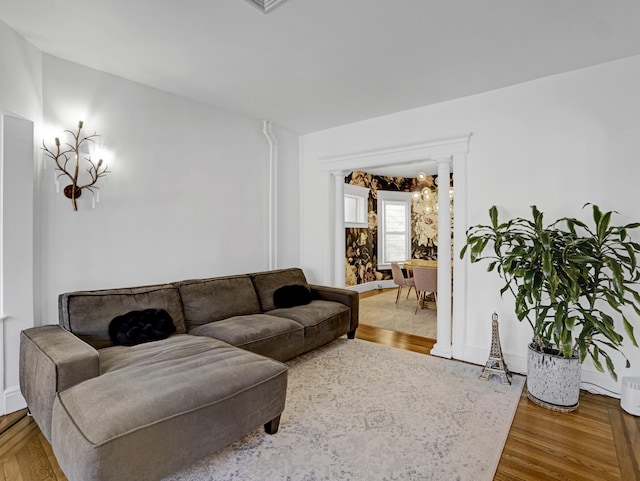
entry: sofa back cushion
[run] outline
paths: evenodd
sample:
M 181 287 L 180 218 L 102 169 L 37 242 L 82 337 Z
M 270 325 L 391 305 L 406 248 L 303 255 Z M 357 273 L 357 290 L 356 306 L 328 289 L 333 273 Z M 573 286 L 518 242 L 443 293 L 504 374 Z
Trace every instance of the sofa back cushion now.
M 109 336 L 109 324 L 116 317 L 132 311 L 147 309 L 164 309 L 169 313 L 176 327 L 176 333 L 185 333 L 186 329 L 180 296 L 178 289 L 170 284 L 157 285 L 129 288 L 70 292 L 59 295 L 59 321 L 60 325 L 97 349 L 114 345 Z
M 180 293 L 184 309 L 186 326 L 188 331 L 201 325 L 241 315 L 255 314 L 260 312 L 260 305 L 251 278 L 247 275 L 232 276 L 206 279 L 189 280 L 176 283 Z
M 301 285 L 309 289 L 309 285 L 302 270 L 298 268 L 290 268 L 286 269 L 262 272 L 251 274 L 262 312 L 270 311 L 276 308 L 274 300 L 274 294 L 276 290 L 284 286 L 293 285 Z

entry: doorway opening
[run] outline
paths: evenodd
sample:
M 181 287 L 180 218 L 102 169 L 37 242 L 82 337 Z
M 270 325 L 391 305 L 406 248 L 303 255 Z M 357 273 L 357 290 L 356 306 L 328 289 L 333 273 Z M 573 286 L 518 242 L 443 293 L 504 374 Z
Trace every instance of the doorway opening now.
M 420 303 L 413 284 L 414 265 L 437 270 L 439 245 L 451 255 L 451 233 L 440 242 L 438 237 L 439 189 L 445 189 L 449 194 L 449 201 L 442 209 L 450 208 L 453 201 L 453 175 L 441 182 L 436 169 L 424 171 L 428 166 L 409 167 L 380 173 L 353 171 L 345 176 L 345 286 L 361 292 L 361 323 L 374 327 L 413 335 L 433 340 L 437 339 L 436 291 L 431 284 L 431 293 Z
M 454 224 L 453 229 L 454 235 L 453 252 L 458 252 L 462 247 L 466 223 L 466 164 L 470 138 L 470 134 L 463 136 L 416 145 L 410 145 L 355 154 L 336 156 L 321 160 L 334 180 L 334 226 L 333 230 L 334 244 L 333 255 L 334 259 L 333 272 L 334 285 L 345 288 L 345 262 L 346 242 L 344 232 L 344 181 L 347 174 L 355 170 L 372 172 L 384 170 L 397 172 L 401 169 L 411 169 L 414 173 L 420 170 L 436 170 L 439 178 L 448 178 L 452 172 L 456 181 L 456 201 L 453 207 Z M 437 341 L 431 351 L 432 355 L 449 358 L 454 357 L 462 358 L 464 345 L 466 297 L 466 266 L 457 259 L 452 260 L 451 255 L 444 256 L 440 255 L 438 261 L 438 284 L 439 308 L 437 312 Z M 438 238 L 449 238 L 452 227 L 450 209 L 439 209 Z M 449 205 L 449 191 L 440 188 L 438 199 L 440 206 Z M 453 289 L 457 294 L 452 302 Z M 452 289 L 452 278 L 455 283 Z M 452 276 L 455 268 L 455 277 Z

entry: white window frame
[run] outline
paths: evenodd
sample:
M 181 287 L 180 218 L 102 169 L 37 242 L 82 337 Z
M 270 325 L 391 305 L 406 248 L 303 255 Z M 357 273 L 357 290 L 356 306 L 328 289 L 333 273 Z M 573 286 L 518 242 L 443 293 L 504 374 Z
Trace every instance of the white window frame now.
M 369 188 L 349 184 L 345 184 L 344 187 L 345 209 L 345 228 L 368 228 L 368 206 Z M 347 213 L 347 198 L 356 200 L 356 217 L 352 219 L 349 219 Z
M 377 249 L 378 261 L 378 269 L 391 269 L 391 262 L 397 261 L 401 262 L 410 258 L 411 254 L 411 216 L 412 196 L 411 192 L 398 192 L 377 190 L 377 197 L 378 235 Z M 385 259 L 384 256 L 385 249 L 384 248 L 386 240 L 385 217 L 385 203 L 392 203 L 396 204 L 400 203 L 405 204 L 405 231 L 406 235 L 405 250 L 405 259 Z

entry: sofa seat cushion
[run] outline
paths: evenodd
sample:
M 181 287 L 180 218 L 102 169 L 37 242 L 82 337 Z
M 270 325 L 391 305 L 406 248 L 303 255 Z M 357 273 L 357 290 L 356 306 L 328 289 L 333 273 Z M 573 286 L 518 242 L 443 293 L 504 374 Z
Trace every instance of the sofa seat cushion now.
M 160 479 L 183 466 L 219 449 L 278 416 L 285 407 L 287 367 L 281 363 L 210 338 L 182 335 L 165 340 L 129 348 L 118 346 L 110 349 L 110 367 L 106 373 L 59 393 L 54 403 L 52 437 L 55 455 L 69 480 L 119 480 Z M 128 361 L 125 350 L 132 354 Z
M 243 315 L 203 325 L 191 330 L 190 334 L 201 336 L 206 336 L 221 340 L 238 347 L 282 361 L 290 359 L 300 354 L 304 344 L 304 327 L 294 320 L 278 316 L 264 314 Z
M 309 304 L 287 308 L 275 309 L 268 312 L 269 315 L 291 319 L 302 324 L 305 328 L 305 352 L 325 344 L 348 332 L 350 324 L 350 308 L 339 302 L 320 300 L 313 300 Z
M 160 368 L 166 364 L 197 356 L 202 353 L 210 356 L 214 346 L 230 348 L 231 346 L 221 341 L 209 342 L 203 342 L 199 337 L 181 334 L 183 335 L 173 335 L 166 339 L 132 346 L 112 346 L 98 350 L 101 375 L 114 371 L 129 368 L 138 368 L 156 365 Z

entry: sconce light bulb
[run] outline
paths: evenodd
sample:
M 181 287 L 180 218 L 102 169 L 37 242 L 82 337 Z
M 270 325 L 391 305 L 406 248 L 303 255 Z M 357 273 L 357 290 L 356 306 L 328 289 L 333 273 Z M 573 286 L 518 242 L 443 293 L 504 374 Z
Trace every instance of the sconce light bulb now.
M 100 159 L 97 164 L 98 169 L 103 163 L 103 159 Z
M 58 137 L 56 137 L 55 140 L 55 144 L 58 148 L 60 145 L 60 141 Z
M 81 119 L 78 123 L 78 127 L 79 129 L 83 128 L 83 122 Z

